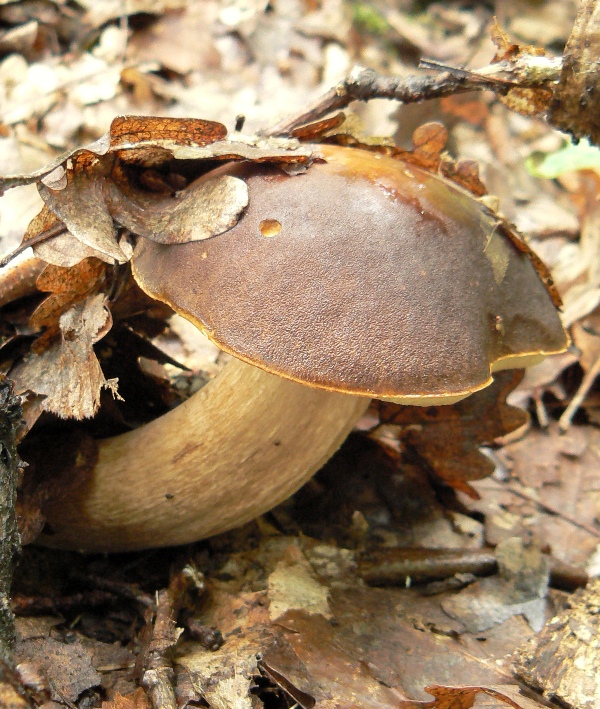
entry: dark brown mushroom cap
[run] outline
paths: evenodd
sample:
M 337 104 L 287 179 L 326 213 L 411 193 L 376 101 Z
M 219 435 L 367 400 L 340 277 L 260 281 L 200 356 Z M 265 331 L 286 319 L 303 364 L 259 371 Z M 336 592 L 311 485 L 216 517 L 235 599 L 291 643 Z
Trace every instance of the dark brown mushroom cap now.
M 447 181 L 406 163 L 360 149 L 320 146 L 326 162 L 316 162 L 302 175 L 290 176 L 277 167 L 251 163 L 227 165 L 210 174 L 230 174 L 247 181 L 250 203 L 238 223 L 226 233 L 201 241 L 169 246 L 142 239 L 133 258 L 134 275 L 143 290 L 191 320 L 224 350 L 271 372 L 323 388 L 416 404 L 445 403 L 487 386 L 495 369 L 526 365 L 543 355 L 563 351 L 568 342 L 551 297 L 527 255 L 515 247 L 500 224 L 476 199 Z

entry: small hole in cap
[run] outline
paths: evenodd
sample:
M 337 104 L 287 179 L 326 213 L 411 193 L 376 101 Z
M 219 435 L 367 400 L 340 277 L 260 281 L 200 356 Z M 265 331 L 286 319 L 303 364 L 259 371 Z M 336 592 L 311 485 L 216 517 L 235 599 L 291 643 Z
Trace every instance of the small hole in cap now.
M 260 222 L 259 227 L 261 234 L 266 237 L 273 237 L 277 235 L 281 232 L 282 226 L 280 222 L 274 219 L 265 219 Z

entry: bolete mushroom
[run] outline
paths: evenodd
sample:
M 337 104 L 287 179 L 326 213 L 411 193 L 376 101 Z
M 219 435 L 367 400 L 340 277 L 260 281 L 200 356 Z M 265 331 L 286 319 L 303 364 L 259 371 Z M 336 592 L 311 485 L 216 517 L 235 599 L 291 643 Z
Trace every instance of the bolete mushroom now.
M 42 539 L 47 545 L 88 550 L 116 551 L 186 543 L 238 526 L 279 503 L 303 484 L 339 446 L 373 397 L 418 405 L 450 404 L 490 384 L 494 370 L 528 365 L 565 348 L 567 340 L 550 295 L 527 254 L 514 246 L 503 223 L 468 193 L 444 179 L 409 164 L 370 151 L 321 145 L 322 157 L 303 173 L 292 177 L 275 165 L 251 163 L 228 164 L 199 179 L 226 174 L 245 180 L 249 189 L 249 206 L 235 226 L 219 236 L 186 244 L 163 245 L 141 238 L 133 257 L 133 273 L 141 288 L 191 321 L 234 358 L 217 378 L 176 409 L 144 427 L 100 443 L 99 459 L 91 479 L 81 488 L 63 492 L 56 504 L 45 510 L 52 533 Z

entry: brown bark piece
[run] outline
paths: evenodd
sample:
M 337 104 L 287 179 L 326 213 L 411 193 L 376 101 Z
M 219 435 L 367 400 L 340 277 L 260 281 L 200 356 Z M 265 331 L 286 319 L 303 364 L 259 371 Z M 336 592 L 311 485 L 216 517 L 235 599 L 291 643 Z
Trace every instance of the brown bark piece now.
M 588 138 L 595 144 L 600 144 L 600 75 L 597 70 L 597 59 L 600 52 L 600 4 L 593 0 L 582 0 L 575 23 L 564 52 L 562 73 L 548 115 L 549 122 L 559 129 L 570 133 L 577 139 Z
M 569 608 L 548 622 L 542 632 L 517 651 L 514 657 L 516 673 L 527 683 L 543 692 L 546 698 L 560 702 L 562 706 L 578 709 L 594 709 L 600 706 L 600 579 L 595 579 L 583 590 L 576 592 L 570 600 Z

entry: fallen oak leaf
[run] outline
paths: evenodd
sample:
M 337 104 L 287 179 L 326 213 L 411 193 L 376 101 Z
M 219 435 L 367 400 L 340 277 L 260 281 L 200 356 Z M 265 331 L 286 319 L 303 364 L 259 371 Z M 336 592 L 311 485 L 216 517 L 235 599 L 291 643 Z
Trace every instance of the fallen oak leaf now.
M 523 372 L 519 370 L 505 370 L 495 374 L 493 383 L 485 389 L 476 392 L 466 399 L 451 405 L 419 408 L 378 401 L 374 402 L 381 423 L 400 426 L 397 436 L 416 456 L 425 462 L 438 478 L 448 485 L 477 499 L 478 495 L 468 482 L 489 476 L 494 471 L 494 464 L 478 449 L 483 445 L 493 443 L 495 439 L 514 431 L 527 424 L 528 418 L 527 412 L 506 404 L 506 397 L 522 379 Z
M 77 302 L 101 288 L 105 283 L 106 265 L 103 261 L 94 258 L 83 260 L 71 268 L 48 265 L 39 275 L 36 282 L 36 287 L 39 291 L 51 294 L 34 310 L 29 319 L 29 326 L 36 331 L 45 329 L 44 333 L 33 346 L 34 350 L 40 352 L 46 345 L 59 331 L 59 317 Z
M 85 153 L 71 159 L 72 166 L 65 171 L 66 185 L 60 189 L 53 189 L 42 182 L 38 185 L 38 190 L 47 207 L 65 224 L 71 234 L 84 244 L 108 256 L 111 262 L 125 263 L 128 259 L 119 246 L 117 239 L 117 230 L 106 204 L 106 182 L 115 158 L 96 158 L 89 160 L 90 153 Z
M 67 227 L 45 204 L 38 215 L 32 219 L 28 226 L 20 246 L 21 250 L 29 246 L 33 248 L 34 255 L 49 264 L 65 267 L 73 266 L 87 258 L 93 257 L 112 263 L 113 259 L 85 244 L 68 232 Z
M 120 191 L 114 183 L 107 183 L 107 207 L 115 221 L 133 233 L 162 244 L 178 244 L 202 240 L 221 234 L 235 225 L 249 201 L 248 187 L 245 181 L 229 175 L 208 178 L 203 176 L 173 196 L 144 192 L 125 185 Z
M 67 186 L 61 190 L 52 190 L 40 184 L 39 191 L 46 204 L 69 228 L 70 233 L 86 245 L 107 255 L 110 261 L 126 262 L 130 257 L 117 242 L 117 231 L 115 223 L 138 235 L 166 244 L 183 243 L 205 239 L 222 233 L 235 225 L 248 203 L 248 187 L 244 181 L 232 176 L 202 177 L 173 196 L 167 196 L 134 188 L 119 170 L 113 170 L 113 158 L 102 158 L 92 166 L 76 163 L 67 173 Z
M 139 687 L 134 692 L 124 695 L 117 692 L 111 701 L 102 701 L 102 709 L 152 709 L 150 702 L 143 688 Z
M 15 389 L 20 392 L 29 390 L 46 397 L 42 403 L 43 409 L 63 418 L 79 419 L 93 417 L 99 406 L 101 389 L 107 387 L 112 388 L 111 384 L 105 379 L 92 346 L 110 330 L 112 323 L 110 312 L 105 305 L 105 295 L 100 293 L 77 303 L 59 317 L 60 339 L 39 354 L 32 352 L 9 373 L 15 384 Z
M 174 118 L 164 119 L 152 117 L 118 117 L 114 119 L 108 132 L 88 145 L 63 153 L 44 167 L 29 173 L 11 175 L 0 178 L 0 193 L 11 188 L 34 183 L 45 178 L 58 169 L 57 177 L 53 181 L 59 180 L 62 167 L 68 160 L 86 153 L 100 157 L 112 152 L 131 150 L 145 147 L 145 143 L 151 140 L 153 144 L 169 153 L 169 148 L 176 144 L 205 145 L 224 138 L 227 134 L 226 127 L 219 123 L 190 118 L 178 119 Z M 157 145 L 160 130 L 165 137 L 162 145 Z
M 432 701 L 423 701 L 400 699 L 398 705 L 400 709 L 469 709 L 474 706 L 477 696 L 483 694 L 494 698 L 514 709 L 541 709 L 542 705 L 522 695 L 517 685 L 479 686 L 473 686 L 459 687 L 434 685 L 424 688 L 428 693 L 436 698 Z
M 292 139 L 248 136 L 233 132 L 229 137 L 225 126 L 216 122 L 190 118 L 170 118 L 126 116 L 114 118 L 108 132 L 90 144 L 62 154 L 42 168 L 28 173 L 9 175 L 0 178 L 0 194 L 9 189 L 45 180 L 55 186 L 60 186 L 65 164 L 86 154 L 96 158 L 115 153 L 121 160 L 151 167 L 167 162 L 172 159 L 229 159 L 272 160 L 278 162 L 309 162 L 315 150 Z M 214 150 L 209 148 L 215 143 Z

